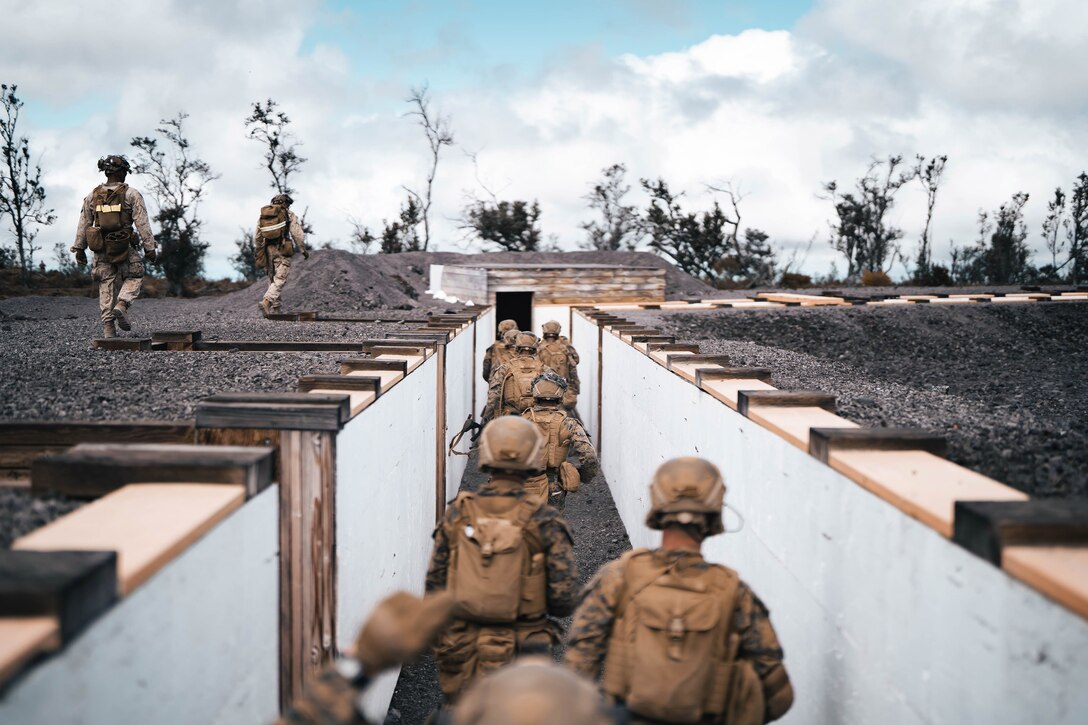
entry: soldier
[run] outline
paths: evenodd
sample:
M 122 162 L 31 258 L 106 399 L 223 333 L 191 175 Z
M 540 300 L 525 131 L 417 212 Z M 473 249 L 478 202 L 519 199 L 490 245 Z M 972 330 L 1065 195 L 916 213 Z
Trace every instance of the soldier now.
M 504 340 L 504 333 L 517 330 L 517 324 L 513 319 L 508 319 L 500 322 L 497 329 L 496 342 L 487 348 L 483 359 L 482 370 L 482 375 L 485 382 L 489 382 L 492 368 L 505 361 L 505 355 L 501 360 L 496 360 L 497 355 L 502 355 L 499 351 L 506 348 Z
M 596 679 L 604 664 L 603 690 L 631 711 L 635 722 L 760 724 L 780 718 L 792 706 L 793 690 L 783 664 L 783 656 L 765 606 L 732 569 L 705 561 L 700 552 L 703 539 L 724 532 L 721 515 L 725 490 L 718 468 L 704 459 L 686 457 L 669 460 L 658 468 L 650 488 L 651 504 L 646 526 L 663 531 L 661 549 L 637 549 L 604 566 L 587 586 L 569 632 L 565 662 L 580 674 Z
M 256 266 L 267 269 L 270 284 L 259 305 L 264 315 L 279 312 L 281 292 L 289 274 L 296 247 L 307 260 L 310 254 L 305 244 L 304 230 L 296 214 L 289 209 L 294 200 L 287 194 L 278 194 L 272 198 L 270 204 L 262 207 L 258 224 L 254 237 Z
M 519 415 L 533 404 L 532 383 L 541 374 L 552 369 L 542 363 L 536 353 L 536 337 L 530 333 L 519 332 L 515 340 L 515 356 L 508 361 L 494 368 L 490 377 L 487 401 L 482 416 L 485 422 L 501 415 Z
M 138 250 L 141 244 L 148 263 L 157 260 L 156 244 L 150 226 L 143 196 L 124 182 L 131 167 L 125 156 L 111 155 L 98 160 L 98 169 L 106 174 L 106 182 L 98 186 L 84 199 L 72 251 L 79 266 L 87 266 L 86 248 L 90 248 L 95 255 L 91 278 L 99 284 L 99 300 L 104 339 L 115 337 L 117 325 L 126 332 L 131 329 L 128 313 L 132 302 L 140 295 L 144 273 L 144 265 Z
M 454 702 L 476 676 L 498 669 L 520 655 L 549 653 L 557 640 L 557 627 L 548 617 L 567 617 L 574 609 L 579 579 L 569 526 L 554 508 L 525 496 L 525 478 L 544 469 L 545 440 L 536 427 L 523 418 L 510 416 L 497 418 L 483 429 L 479 444 L 479 468 L 492 474 L 476 494 L 463 492 L 451 502 L 434 534 L 434 545 L 426 580 L 427 592 L 451 591 L 458 606 L 456 620 L 440 635 L 435 650 L 439 683 L 447 703 Z
M 543 362 L 554 370 L 568 382 L 568 389 L 564 395 L 563 404 L 567 410 L 574 410 L 580 388 L 577 366 L 580 361 L 579 355 L 566 336 L 560 336 L 561 326 L 559 322 L 553 320 L 542 325 L 543 339 L 538 345 L 538 354 Z
M 542 500 L 550 498 L 549 503 L 561 511 L 564 507 L 567 493 L 577 491 L 582 480 L 590 480 L 596 475 L 598 468 L 597 455 L 581 423 L 560 406 L 568 385 L 557 373 L 546 372 L 534 380 L 532 390 L 535 404 L 523 413 L 524 417 L 534 422 L 546 439 L 546 475 L 535 477 L 527 482 L 527 490 L 531 496 L 537 496 Z M 579 468 L 575 468 L 567 459 L 572 446 L 579 460 Z

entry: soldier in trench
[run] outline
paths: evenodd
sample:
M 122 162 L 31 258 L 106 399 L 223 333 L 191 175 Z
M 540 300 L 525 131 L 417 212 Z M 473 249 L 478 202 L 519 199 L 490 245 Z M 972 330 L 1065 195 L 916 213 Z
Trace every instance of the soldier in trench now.
M 701 458 L 688 457 L 669 460 L 658 468 L 650 488 L 651 505 L 645 525 L 663 532 L 660 549 L 635 549 L 601 568 L 585 590 L 568 634 L 565 663 L 584 676 L 596 679 L 604 670 L 603 691 L 629 712 L 633 723 L 727 723 L 731 725 L 757 725 L 781 718 L 793 704 L 793 691 L 783 661 L 784 655 L 770 621 L 768 609 L 732 569 L 706 561 L 701 555 L 702 542 L 709 536 L 724 533 L 722 517 L 725 489 L 719 470 Z
M 305 234 L 303 226 L 296 214 L 289 209 L 294 200 L 287 194 L 276 194 L 267 206 L 262 207 L 254 238 L 255 263 L 257 267 L 266 269 L 269 280 L 269 286 L 259 305 L 264 316 L 280 312 L 282 290 L 288 278 L 296 249 L 308 260 L 309 252 L 305 244 Z
M 573 411 L 576 405 L 580 387 L 577 366 L 580 361 L 579 355 L 567 337 L 561 335 L 561 324 L 557 321 L 551 320 L 542 326 L 543 338 L 538 345 L 538 354 L 542 362 L 553 369 L 566 380 L 568 386 L 562 401 L 564 407 L 568 410 Z
M 505 333 L 512 331 L 517 332 L 517 323 L 511 319 L 507 319 L 500 322 L 497 328 L 496 342 L 487 348 L 482 363 L 482 376 L 485 382 L 489 382 L 492 370 L 510 357 L 513 350 L 513 345 L 507 345 L 504 339 Z
M 528 494 L 547 501 L 558 510 L 564 510 L 566 495 L 578 490 L 582 480 L 591 480 L 598 472 L 598 461 L 596 453 L 581 423 L 575 418 L 567 413 L 562 404 L 567 390 L 567 382 L 557 374 L 546 372 L 534 380 L 532 388 L 534 404 L 521 415 L 535 423 L 546 439 L 546 473 L 529 480 L 526 485 Z M 579 463 L 578 469 L 567 460 L 572 447 Z
M 515 357 L 493 369 L 490 379 L 486 405 L 481 416 L 485 423 L 501 415 L 519 415 L 533 405 L 532 385 L 534 380 L 545 372 L 556 372 L 541 361 L 537 355 L 537 339 L 532 333 L 519 332 L 515 339 Z

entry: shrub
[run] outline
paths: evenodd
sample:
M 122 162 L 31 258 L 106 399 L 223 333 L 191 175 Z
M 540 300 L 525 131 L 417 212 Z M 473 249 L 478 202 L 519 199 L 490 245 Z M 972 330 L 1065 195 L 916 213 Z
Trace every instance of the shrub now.
M 812 280 L 810 276 L 802 274 L 786 272 L 782 274 L 779 283 L 781 287 L 788 289 L 798 289 L 812 286 Z
M 887 273 L 877 270 L 863 271 L 862 278 L 862 285 L 866 287 L 880 287 L 891 286 L 892 282 Z

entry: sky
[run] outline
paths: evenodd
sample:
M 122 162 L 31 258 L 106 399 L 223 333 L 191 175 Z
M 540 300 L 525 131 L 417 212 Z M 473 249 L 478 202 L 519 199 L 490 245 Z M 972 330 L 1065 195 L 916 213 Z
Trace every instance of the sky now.
M 253 101 L 272 97 L 288 115 L 306 161 L 292 186 L 315 231 L 312 241 L 346 247 L 354 219 L 375 229 L 397 214 L 407 187 L 421 188 L 429 161 L 427 145 L 404 100 L 414 86 L 428 85 L 434 111 L 449 117 L 456 144 L 443 152 L 435 184 L 433 247 L 467 252 L 480 247 L 466 237 L 457 220 L 467 200 L 493 192 L 502 199 L 539 199 L 543 234 L 564 249 L 577 249 L 586 239 L 580 224 L 593 218 L 584 197 L 607 165 L 626 164 L 632 204 L 646 206 L 637 180 L 662 177 L 693 212 L 709 208 L 715 198 L 707 186 L 730 183 L 744 193 L 741 226 L 763 229 L 794 267 L 815 276 L 846 264 L 827 242 L 831 203 L 819 194 L 827 180 L 851 185 L 873 158 L 949 155 L 934 219 L 935 257 L 946 261 L 951 240 L 964 245 L 977 237 L 977 212 L 995 209 L 1019 190 L 1031 195 L 1025 214 L 1037 265 L 1049 261 L 1039 232 L 1048 197 L 1088 168 L 1088 64 L 1082 61 L 1088 34 L 1088 3 L 1071 0 L 775 0 L 621 0 L 522 2 L 487 0 L 143 0 L 113 14 L 73 0 L 0 0 L 0 19 L 21 31 L 0 44 L 0 81 L 17 84 L 25 103 L 19 127 L 29 138 L 59 220 L 38 236 L 49 264 L 55 243 L 72 244 L 81 199 L 100 179 L 95 163 L 102 154 L 128 153 L 131 137 L 152 134 L 159 121 L 185 110 L 192 148 L 220 174 L 198 209 L 210 247 L 205 269 L 212 276 L 230 276 L 234 241 L 271 196 L 258 145 L 246 138 L 243 122 Z M 924 218 L 921 186 L 901 190 L 891 220 L 904 229 L 903 251 L 912 255 Z

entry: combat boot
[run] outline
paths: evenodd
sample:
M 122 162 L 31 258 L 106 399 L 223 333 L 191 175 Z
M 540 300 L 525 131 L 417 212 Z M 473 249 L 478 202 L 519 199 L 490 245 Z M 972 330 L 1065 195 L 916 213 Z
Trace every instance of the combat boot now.
M 126 331 L 131 331 L 131 326 L 127 316 L 127 306 L 122 303 L 118 303 L 113 309 L 114 320 L 121 330 Z
M 271 302 L 266 299 L 262 299 L 259 305 L 265 318 L 272 313 L 273 308 Z
M 116 331 L 115 326 L 113 321 L 103 322 L 103 333 L 102 337 L 105 339 L 112 338 L 116 337 Z

